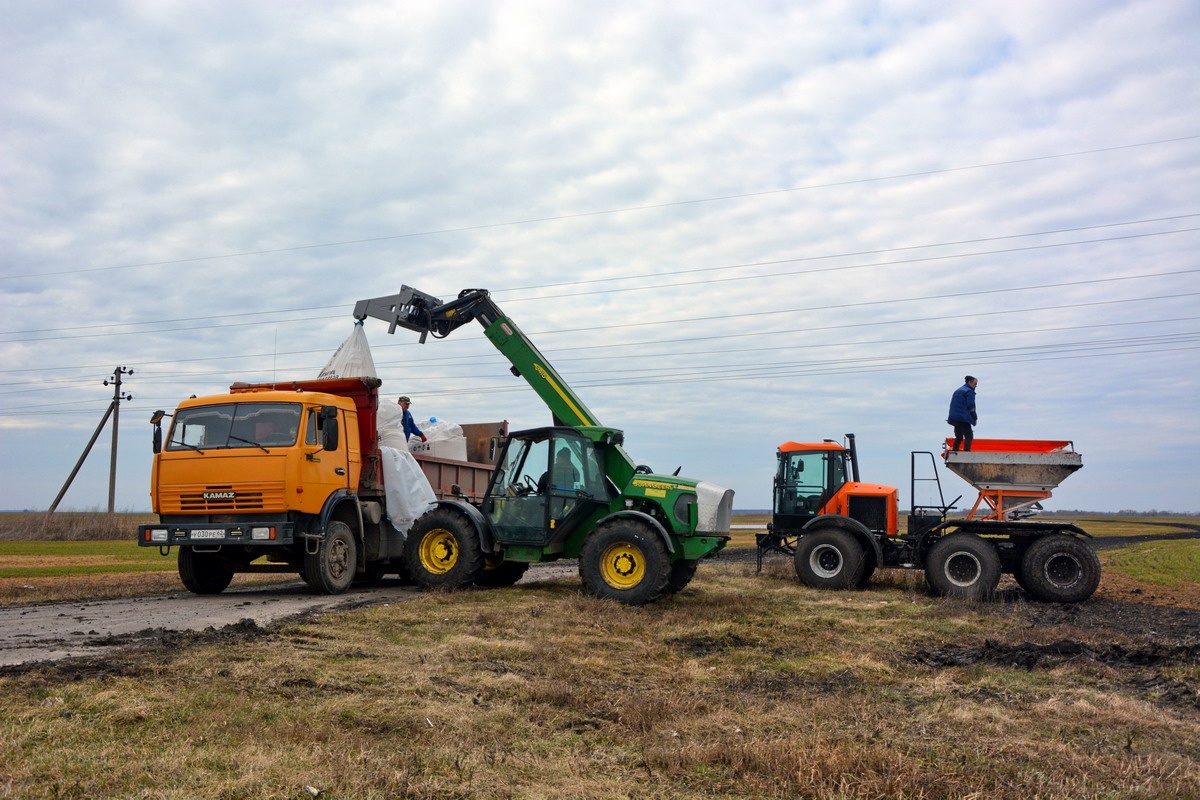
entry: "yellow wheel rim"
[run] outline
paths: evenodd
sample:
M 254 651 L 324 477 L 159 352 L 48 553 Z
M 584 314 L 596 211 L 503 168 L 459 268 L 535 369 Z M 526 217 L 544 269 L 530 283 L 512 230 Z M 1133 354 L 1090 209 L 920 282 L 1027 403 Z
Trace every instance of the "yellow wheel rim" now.
M 422 568 L 427 572 L 433 574 L 445 574 L 454 568 L 458 559 L 458 549 L 457 542 L 452 533 L 444 529 L 436 529 L 427 533 L 421 541 L 419 553 Z
M 618 589 L 627 589 L 638 585 L 645 577 L 646 565 L 642 550 L 628 543 L 618 543 L 607 548 L 602 555 L 600 566 L 601 578 L 611 586 Z

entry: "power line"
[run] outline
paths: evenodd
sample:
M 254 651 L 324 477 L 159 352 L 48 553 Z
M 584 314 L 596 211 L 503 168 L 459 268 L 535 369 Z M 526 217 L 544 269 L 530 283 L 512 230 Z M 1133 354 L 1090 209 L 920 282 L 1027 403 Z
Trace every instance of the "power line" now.
M 1084 156 L 1199 139 L 1200 135 L 1181 137 L 1041 156 L 889 175 L 742 193 L 635 206 L 464 226 L 332 242 L 316 243 L 286 247 L 243 251 L 178 259 L 5 276 L 0 276 L 0 280 L 55 276 L 159 266 L 164 266 L 337 247 L 534 224 L 727 201 L 914 178 Z
M 928 257 L 857 265 L 846 265 L 763 275 L 748 275 L 723 278 L 709 278 L 701 282 L 664 284 L 655 286 L 621 287 L 603 290 L 543 296 L 523 299 L 529 301 L 634 291 L 733 281 L 752 280 L 835 271 L 840 271 L 965 258 L 1116 241 L 1198 231 L 1200 227 L 1181 230 L 1135 234 L 1074 242 L 1045 244 L 1025 247 Z M 1029 288 L 1055 288 L 1063 286 L 1152 277 L 1162 277 L 1196 272 L 1200 270 L 1181 270 L 1130 276 L 1090 279 L 1067 284 L 1052 284 L 1045 287 L 1018 287 L 988 290 L 988 293 L 1019 291 Z M 208 328 L 220 327 L 225 328 L 264 324 L 288 324 L 294 322 L 310 322 L 321 319 L 336 319 L 341 314 L 291 319 L 233 323 L 204 326 Z M 154 329 L 150 331 L 114 331 L 103 336 L 124 336 L 192 330 L 191 326 Z M 39 337 L 10 341 L 33 342 L 94 338 L 95 334 L 81 333 L 77 335 Z M 161 324 L 166 321 L 141 323 L 122 323 L 74 328 L 42 329 L 48 332 L 60 330 L 91 330 L 102 327 L 115 327 L 121 325 L 138 325 Z M 780 260 L 722 267 L 728 269 L 762 266 L 809 260 L 808 258 Z M 242 314 L 190 318 L 171 322 L 189 321 L 193 322 L 249 315 L 258 316 L 274 312 L 250 312 Z M 18 335 L 21 331 L 0 332 L 0 335 Z M 323 306 L 307 310 L 321 310 L 335 306 Z M 307 309 L 294 309 L 281 313 L 292 313 Z M 937 297 L 948 298 L 960 295 L 945 295 Z M 523 302 L 519 299 L 505 302 Z M 757 312 L 762 313 L 783 313 L 779 312 Z

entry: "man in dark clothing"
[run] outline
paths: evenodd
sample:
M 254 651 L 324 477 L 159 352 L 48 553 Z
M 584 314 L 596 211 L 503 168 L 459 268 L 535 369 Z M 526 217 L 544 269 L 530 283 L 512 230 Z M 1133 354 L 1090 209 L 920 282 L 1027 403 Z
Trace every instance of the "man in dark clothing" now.
M 402 424 L 403 430 L 406 440 L 410 439 L 414 435 L 418 436 L 422 442 L 428 441 L 427 437 L 417 426 L 413 417 L 409 409 L 411 402 L 409 397 L 405 396 L 400 396 L 398 402 L 402 409 Z
M 953 426 L 955 435 L 953 447 L 953 451 L 958 451 L 962 443 L 964 451 L 970 451 L 973 439 L 973 427 L 977 422 L 975 391 L 978 381 L 972 376 L 966 375 L 964 384 L 953 393 L 948 413 L 947 422 Z

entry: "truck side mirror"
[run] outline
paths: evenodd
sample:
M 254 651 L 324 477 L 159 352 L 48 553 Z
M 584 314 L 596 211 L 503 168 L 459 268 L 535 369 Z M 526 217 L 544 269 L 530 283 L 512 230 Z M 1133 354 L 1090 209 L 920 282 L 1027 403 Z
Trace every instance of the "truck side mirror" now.
M 339 432 L 337 418 L 337 411 L 336 407 L 326 406 L 321 408 L 320 414 L 322 422 L 322 433 L 321 442 L 323 450 L 332 451 L 338 450 L 339 445 Z
M 152 442 L 152 450 L 154 454 L 160 453 L 162 449 L 162 437 L 161 422 L 166 414 L 164 410 L 155 410 L 150 421 L 153 427 Z

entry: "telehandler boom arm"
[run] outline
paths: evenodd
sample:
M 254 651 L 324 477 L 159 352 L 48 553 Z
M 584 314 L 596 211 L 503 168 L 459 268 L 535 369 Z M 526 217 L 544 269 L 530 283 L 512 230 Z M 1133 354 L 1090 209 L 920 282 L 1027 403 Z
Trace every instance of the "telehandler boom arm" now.
M 513 321 L 504 314 L 485 289 L 465 289 L 453 300 L 446 302 L 407 286 L 403 286 L 398 294 L 358 301 L 353 316 L 360 321 L 372 317 L 389 323 L 389 333 L 400 327 L 420 333 L 420 341 L 424 343 L 427 333 L 442 339 L 459 327 L 474 320 L 484 328 L 485 335 L 511 363 L 513 373 L 525 379 L 551 411 L 556 424 L 578 427 L 600 427 L 594 415 Z

